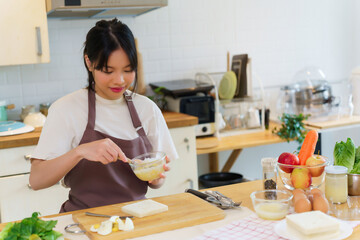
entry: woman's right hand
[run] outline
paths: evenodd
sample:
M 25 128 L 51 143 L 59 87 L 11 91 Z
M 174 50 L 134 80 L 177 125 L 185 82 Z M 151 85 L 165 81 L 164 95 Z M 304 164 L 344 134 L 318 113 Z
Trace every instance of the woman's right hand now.
M 127 158 L 123 152 L 111 139 L 107 138 L 99 140 L 88 143 L 82 144 L 77 147 L 77 152 L 79 153 L 81 157 L 91 161 L 95 161 L 100 162 L 104 164 L 106 164 L 117 161 L 119 159 L 123 161 L 123 162 L 127 162 Z

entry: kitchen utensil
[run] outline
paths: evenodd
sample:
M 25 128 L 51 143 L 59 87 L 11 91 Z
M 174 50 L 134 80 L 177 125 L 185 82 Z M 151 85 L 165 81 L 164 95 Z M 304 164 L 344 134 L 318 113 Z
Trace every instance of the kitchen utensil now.
M 291 177 L 294 170 L 295 169 L 302 169 L 306 168 L 306 169 L 310 170 L 311 176 L 312 177 L 308 180 L 310 184 L 308 188 L 312 189 L 313 188 L 319 188 L 324 181 L 325 177 L 325 167 L 329 165 L 329 161 L 326 157 L 322 156 L 325 160 L 325 162 L 320 164 L 311 166 L 301 165 L 293 165 L 283 164 L 278 162 L 276 163 L 277 171 L 278 174 L 282 182 L 286 188 L 290 190 L 294 190 L 295 189 L 292 183 L 292 181 Z
M 33 131 L 34 129 L 34 127 L 25 124 L 21 122 L 15 121 L 0 121 L 0 136 L 7 136 L 19 134 Z
M 159 176 L 164 170 L 163 165 L 167 162 L 165 161 L 166 155 L 164 152 L 158 152 L 151 152 L 143 154 L 132 159 L 129 163 L 136 176 L 140 179 L 144 181 L 150 181 L 159 178 Z
M 7 121 L 6 101 L 5 100 L 1 100 L 3 101 L 0 101 L 0 121 Z
M 268 220 L 278 220 L 284 218 L 288 214 L 291 202 L 293 195 L 289 192 L 284 190 L 266 189 L 268 190 L 263 190 L 252 192 L 250 195 L 254 209 L 257 215 L 261 218 Z M 269 196 L 275 196 L 271 199 L 269 199 Z
M 29 113 L 31 113 L 35 112 L 35 106 L 33 105 L 26 105 L 22 107 L 22 111 L 20 117 L 23 122 L 25 118 Z
M 360 115 L 360 76 L 360 67 L 356 67 L 356 68 L 352 70 L 351 76 L 350 79 L 352 87 L 352 92 L 354 109 L 353 113 L 356 115 Z
M 153 199 L 170 207 L 169 210 L 155 215 L 142 218 L 133 217 L 134 230 L 128 231 L 122 231 L 114 232 L 105 237 L 90 231 L 90 227 L 95 224 L 100 224 L 101 219 L 85 215 L 84 212 L 73 213 L 73 219 L 77 224 L 78 222 L 81 229 L 86 231 L 87 236 L 91 239 L 99 240 L 106 239 L 113 240 L 133 238 L 176 229 L 192 226 L 224 219 L 225 215 L 225 212 L 217 207 L 191 194 L 183 193 L 173 195 L 160 197 Z M 100 212 L 107 215 L 117 214 L 122 215 L 121 208 L 129 203 L 113 204 L 96 208 L 96 212 Z
M 360 174 L 348 174 L 348 194 L 351 196 L 360 196 Z
M 112 216 L 110 215 L 100 214 L 88 212 L 85 212 L 86 215 L 91 216 L 98 217 L 111 218 Z M 119 218 L 124 218 L 124 219 L 128 217 L 129 218 L 133 218 L 133 216 L 119 216 Z
M 244 180 L 243 175 L 239 174 L 240 173 L 224 172 L 213 172 L 215 173 L 210 173 L 204 174 L 199 177 L 199 180 L 202 185 L 207 188 L 221 186 L 226 185 L 243 182 Z
M 44 115 L 40 112 L 32 112 L 28 114 L 27 114 L 24 120 L 24 123 L 31 126 L 36 127 L 42 127 L 44 124 L 46 120 L 46 116 Z
M 221 80 L 218 88 L 219 96 L 220 99 L 231 99 L 234 97 L 236 89 L 237 83 L 237 81 L 235 73 L 233 71 L 229 71 L 225 73 Z
M 192 189 L 187 189 L 184 191 L 190 193 L 200 198 L 214 204 L 220 208 L 222 209 L 237 208 L 240 206 L 241 202 L 239 203 L 237 203 L 231 200 L 231 199 L 216 191 L 210 191 L 202 192 Z

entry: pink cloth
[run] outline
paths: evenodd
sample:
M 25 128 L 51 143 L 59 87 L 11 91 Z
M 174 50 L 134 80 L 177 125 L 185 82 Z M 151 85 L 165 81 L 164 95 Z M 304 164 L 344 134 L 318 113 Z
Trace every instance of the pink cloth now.
M 286 239 L 277 235 L 274 230 L 275 226 L 279 221 L 274 221 L 264 220 L 260 218 L 255 214 L 254 214 L 239 221 L 232 222 L 232 223 L 220 228 L 210 231 L 206 233 L 201 236 L 195 238 L 194 240 L 273 240 Z M 353 228 L 360 224 L 360 221 L 345 221 Z

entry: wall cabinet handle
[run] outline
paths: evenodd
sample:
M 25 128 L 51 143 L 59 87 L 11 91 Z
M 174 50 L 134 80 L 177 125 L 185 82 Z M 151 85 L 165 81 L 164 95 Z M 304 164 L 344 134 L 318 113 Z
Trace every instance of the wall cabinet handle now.
M 30 154 L 26 154 L 25 156 L 24 154 L 24 158 L 26 161 L 30 161 L 31 157 L 31 155 Z
M 37 55 L 40 56 L 42 55 L 42 48 L 41 35 L 41 31 L 40 27 L 35 27 L 37 40 Z

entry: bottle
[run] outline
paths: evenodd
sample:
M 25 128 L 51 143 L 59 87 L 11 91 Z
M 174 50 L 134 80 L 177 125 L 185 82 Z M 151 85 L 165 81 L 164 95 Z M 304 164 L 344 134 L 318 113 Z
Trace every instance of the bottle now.
M 262 168 L 263 174 L 263 185 L 265 190 L 277 189 L 277 175 L 275 165 L 276 167 L 276 158 L 262 158 L 261 161 Z M 270 193 L 265 192 L 265 198 L 268 199 L 276 199 L 276 193 L 274 192 L 268 192 Z
M 325 195 L 328 200 L 332 203 L 337 204 L 339 204 L 347 202 L 348 192 L 348 178 L 347 173 L 348 169 L 346 167 L 342 166 L 327 166 L 325 169 L 326 174 L 325 177 Z

